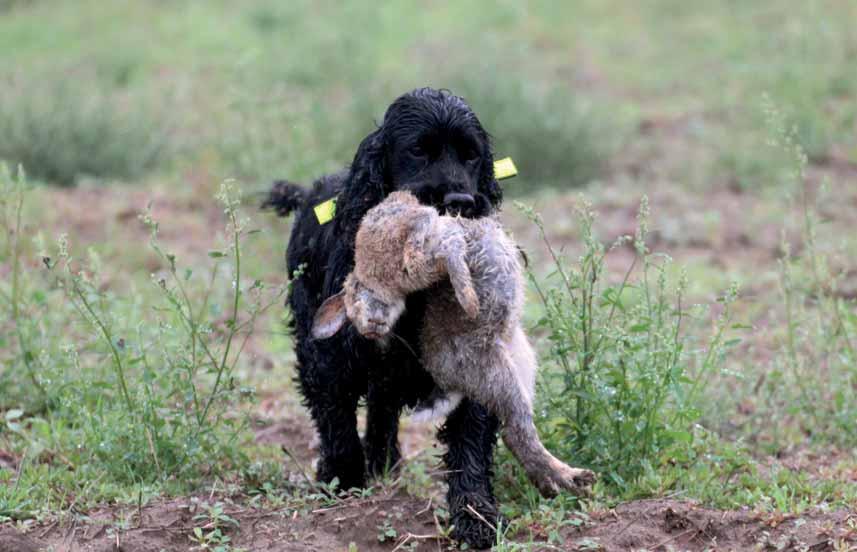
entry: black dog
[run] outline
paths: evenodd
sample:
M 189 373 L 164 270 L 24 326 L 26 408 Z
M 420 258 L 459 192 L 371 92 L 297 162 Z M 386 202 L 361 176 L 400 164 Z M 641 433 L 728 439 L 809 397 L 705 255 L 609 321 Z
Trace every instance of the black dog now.
M 466 101 L 446 91 L 422 88 L 399 97 L 389 107 L 379 128 L 363 139 L 349 169 L 320 178 L 309 192 L 287 182 L 276 182 L 264 204 L 284 216 L 298 210 L 287 251 L 287 267 L 293 282 L 288 302 L 291 309 L 301 391 L 319 432 L 321 444 L 317 478 L 327 483 L 337 477 L 341 488 L 364 487 L 366 474 L 377 475 L 400 462 L 397 433 L 400 410 L 424 400 L 434 391 L 434 382 L 421 366 L 417 338 L 423 315 L 425 292 L 408 298 L 407 310 L 393 332 L 398 336 L 385 349 L 350 328 L 325 341 L 314 341 L 310 333 L 315 312 L 325 299 L 339 291 L 353 264 L 355 235 L 363 215 L 394 190 L 409 190 L 424 204 L 435 206 L 442 213 L 455 213 L 474 218 L 488 215 L 499 206 L 503 195 L 493 173 L 493 156 L 488 135 Z M 467 509 L 469 505 L 495 527 L 498 515 L 492 488 L 492 460 L 499 421 L 481 406 L 465 399 L 446 420 L 438 436 L 449 447 L 444 457 L 448 470 L 448 501 L 455 537 L 474 547 L 485 548 L 494 543 L 494 530 Z M 336 197 L 335 217 L 325 224 L 320 224 L 313 207 Z M 367 427 L 362 445 L 358 437 L 356 418 L 358 399 L 366 396 Z

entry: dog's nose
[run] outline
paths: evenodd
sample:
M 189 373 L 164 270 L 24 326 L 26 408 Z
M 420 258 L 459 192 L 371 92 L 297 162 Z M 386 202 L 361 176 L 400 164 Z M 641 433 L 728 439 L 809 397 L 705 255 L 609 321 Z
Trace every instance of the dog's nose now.
M 444 205 L 448 211 L 461 213 L 471 208 L 475 205 L 475 200 L 472 195 L 464 193 L 447 193 L 444 197 Z

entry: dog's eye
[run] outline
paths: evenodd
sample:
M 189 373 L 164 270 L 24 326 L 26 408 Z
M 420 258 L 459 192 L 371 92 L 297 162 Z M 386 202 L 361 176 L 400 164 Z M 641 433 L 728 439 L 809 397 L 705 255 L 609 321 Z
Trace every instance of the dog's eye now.
M 479 156 L 479 151 L 474 146 L 467 144 L 463 144 L 459 149 L 459 155 L 461 160 L 466 162 L 476 160 Z
M 418 145 L 414 145 L 408 149 L 408 153 L 412 156 L 418 158 L 426 157 L 427 151 L 422 146 Z

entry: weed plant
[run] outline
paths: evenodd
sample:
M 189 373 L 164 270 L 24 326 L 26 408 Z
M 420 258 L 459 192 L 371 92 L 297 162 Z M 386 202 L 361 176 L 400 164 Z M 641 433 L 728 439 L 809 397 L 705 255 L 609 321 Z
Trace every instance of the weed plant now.
M 789 126 L 786 116 L 766 96 L 764 105 L 772 146 L 784 152 L 790 161 L 787 186 L 796 212 L 800 213 L 798 230 L 801 245 L 797 252 L 783 233 L 782 256 L 779 262 L 780 295 L 784 309 L 783 331 L 779 343 L 779 351 L 772 363 L 771 370 L 760 379 L 764 403 L 758 414 L 770 430 L 769 445 L 777 451 L 806 440 L 850 447 L 857 445 L 857 354 L 857 303 L 840 289 L 853 264 L 839 259 L 838 240 L 826 231 L 820 214 L 824 202 L 829 200 L 827 182 L 815 187 L 806 175 L 808 161 L 797 126 Z M 782 422 L 770 424 L 771 418 Z
M 6 515 L 25 516 L 27 508 L 67 506 L 73 495 L 76 501 L 108 498 L 131 487 L 173 487 L 184 490 L 227 469 L 239 469 L 248 462 L 240 447 L 246 442 L 247 419 L 239 405 L 253 397 L 253 389 L 242 387 L 235 377 L 236 364 L 260 314 L 282 297 L 283 289 L 269 289 L 259 281 L 248 282 L 241 272 L 241 245 L 253 233 L 239 214 L 239 198 L 234 183 L 224 182 L 217 197 L 223 206 L 227 222 L 224 249 L 210 252 L 211 265 L 197 275 L 194 267 L 181 267 L 173 254 L 164 250 L 158 241 L 158 224 L 148 213 L 141 217 L 151 232 L 150 245 L 167 269 L 152 277 L 150 294 L 134 292 L 119 297 L 102 278 L 101 260 L 93 249 L 82 262 L 73 257 L 67 238 L 61 235 L 53 254 L 42 252 L 39 264 L 24 262 L 20 213 L 26 192 L 23 172 L 13 178 L 7 170 L 2 174 L 6 237 L 3 257 L 12 273 L 2 287 L 4 324 L 11 341 L 4 348 L 4 365 L 1 377 L 5 415 L 3 446 L 20 454 L 17 474 L 3 470 L 2 478 L 15 483 L 0 488 L 0 505 L 5 504 Z M 32 493 L 19 491 L 32 485 Z
M 574 465 L 586 466 L 599 472 L 602 484 L 621 494 L 635 492 L 638 480 L 648 473 L 659 471 L 664 465 L 691 464 L 700 457 L 700 443 L 706 432 L 697 425 L 702 413 L 699 407 L 711 376 L 719 370 L 726 350 L 737 342 L 729 338 L 732 328 L 732 305 L 738 296 L 737 286 L 732 286 L 720 299 L 719 312 L 714 317 L 710 336 L 703 338 L 689 332 L 690 320 L 699 319 L 708 309 L 684 304 L 687 281 L 683 275 L 673 284 L 668 279 L 669 258 L 651 253 L 646 243 L 649 224 L 648 204 L 645 197 L 641 203 L 637 236 L 621 238 L 608 249 L 593 234 L 594 213 L 582 199 L 575 212 L 584 250 L 574 264 L 567 262 L 547 241 L 541 219 L 525 206 L 524 210 L 538 227 L 554 260 L 554 284 L 549 287 L 530 276 L 545 311 L 538 325 L 546 332 L 549 348 L 538 391 L 537 424 L 547 447 Z M 607 283 L 606 270 L 609 253 L 619 247 L 633 247 L 637 256 L 620 283 Z

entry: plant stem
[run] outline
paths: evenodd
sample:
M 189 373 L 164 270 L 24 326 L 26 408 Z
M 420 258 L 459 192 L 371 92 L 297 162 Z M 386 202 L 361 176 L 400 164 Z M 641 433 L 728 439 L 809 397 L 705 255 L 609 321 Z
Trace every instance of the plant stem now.
M 109 329 L 97 315 L 91 305 L 87 300 L 83 291 L 80 287 L 76 276 L 72 275 L 72 282 L 74 291 L 91 318 L 95 325 L 110 348 L 113 358 L 114 371 L 115 371 L 120 384 L 121 392 L 128 408 L 129 412 L 135 412 L 136 410 L 127 388 L 121 356 L 113 340 L 113 337 Z
M 38 379 L 33 363 L 27 340 L 21 327 L 20 304 L 20 274 L 21 270 L 20 255 L 20 240 L 22 225 L 22 215 L 24 200 L 24 181 L 23 171 L 19 169 L 17 178 L 13 181 L 16 193 L 14 206 L 15 218 L 14 227 L 7 227 L 7 238 L 12 258 L 11 294 L 9 300 L 11 304 L 12 320 L 18 340 L 18 346 L 21 352 L 28 377 L 43 398 L 47 398 L 47 392 Z M 12 184 L 11 176 L 4 171 Z
M 215 398 L 221 382 L 223 373 L 226 369 L 228 357 L 233 339 L 236 334 L 241 291 L 240 290 L 241 263 L 240 256 L 240 233 L 234 211 L 229 211 L 233 229 L 233 250 L 235 258 L 234 295 L 231 324 L 230 330 L 222 357 L 217 369 L 217 374 L 213 388 L 209 396 L 200 419 L 203 424 L 208 412 Z

